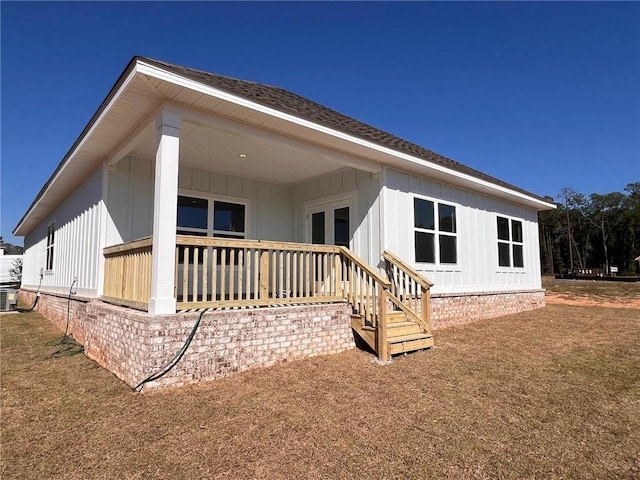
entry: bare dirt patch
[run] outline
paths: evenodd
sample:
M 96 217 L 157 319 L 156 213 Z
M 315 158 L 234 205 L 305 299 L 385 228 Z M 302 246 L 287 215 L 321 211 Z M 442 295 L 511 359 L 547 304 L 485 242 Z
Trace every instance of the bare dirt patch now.
M 543 287 L 547 289 L 545 299 L 547 304 L 554 305 L 558 304 L 591 307 L 640 309 L 640 282 L 631 283 L 606 281 L 556 279 L 546 276 L 543 281 Z

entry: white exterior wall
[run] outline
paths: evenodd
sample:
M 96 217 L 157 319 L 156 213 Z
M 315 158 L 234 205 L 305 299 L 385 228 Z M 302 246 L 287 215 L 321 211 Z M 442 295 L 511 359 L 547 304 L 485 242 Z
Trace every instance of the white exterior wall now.
M 292 187 L 283 186 L 270 183 L 187 167 L 181 167 L 179 174 L 179 193 L 185 195 L 194 194 L 225 201 L 243 200 L 247 203 L 248 227 L 247 238 L 265 240 L 293 241 L 294 235 Z
M 384 234 L 384 248 L 397 254 L 434 283 L 432 293 L 450 293 L 539 289 L 541 285 L 537 214 L 535 210 L 502 201 L 391 169 L 385 169 L 386 187 L 383 192 L 385 225 Z M 456 206 L 457 221 L 457 265 L 443 265 L 439 266 L 415 262 L 413 203 L 414 195 Z M 521 220 L 523 229 L 524 268 L 510 268 L 498 267 L 498 247 L 496 219 L 498 215 Z
M 292 188 L 284 186 L 237 177 L 189 167 L 181 166 L 179 170 L 179 193 L 183 195 L 199 196 L 229 201 L 240 200 L 247 203 L 248 225 L 247 238 L 267 240 L 294 241 L 294 211 L 292 201 Z M 109 173 L 108 188 L 108 208 L 107 245 L 112 245 L 133 240 L 152 235 L 154 173 L 154 160 L 126 157 Z
M 333 198 L 343 198 L 353 193 L 354 203 L 353 224 L 354 228 L 353 243 L 352 247 L 355 253 L 371 265 L 379 267 L 381 250 L 379 193 L 381 189 L 381 175 L 350 168 L 294 186 L 293 198 L 295 209 L 295 242 L 307 242 L 308 222 L 305 213 L 306 206 L 323 201 L 329 202 Z
M 108 172 L 106 205 L 108 213 L 107 218 L 107 224 L 106 245 L 108 246 L 130 241 L 152 235 L 153 231 L 154 166 L 154 160 L 125 157 L 115 167 L 109 168 Z
M 42 291 L 67 294 L 75 277 L 77 282 L 74 289 L 78 295 L 97 296 L 101 287 L 103 262 L 102 252 L 103 244 L 100 240 L 101 220 L 104 204 L 102 200 L 104 168 L 100 167 L 93 173 L 43 221 L 25 237 L 25 248 L 22 285 L 29 288 L 36 288 L 40 281 L 40 271 L 44 271 L 42 282 Z M 46 272 L 47 229 L 49 225 L 55 221 L 55 235 L 53 269 Z

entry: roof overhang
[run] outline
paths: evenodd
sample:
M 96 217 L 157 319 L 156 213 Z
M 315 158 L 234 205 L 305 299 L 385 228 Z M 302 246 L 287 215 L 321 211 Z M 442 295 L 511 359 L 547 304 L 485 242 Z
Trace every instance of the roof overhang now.
M 145 58 L 135 57 L 128 65 L 94 115 L 38 194 L 14 230 L 15 236 L 25 236 L 51 213 L 52 209 L 73 192 L 81 182 L 102 165 L 116 163 L 141 141 L 160 108 L 172 108 L 181 110 L 186 119 L 201 124 L 225 124 L 227 129 L 240 128 L 246 135 L 263 136 L 289 144 L 294 148 L 307 148 L 322 157 L 334 160 L 341 164 L 373 172 L 381 170 L 384 165 L 431 178 L 450 185 L 470 190 L 538 210 L 554 209 L 555 205 L 531 194 L 486 180 L 388 147 L 297 116 L 237 95 L 173 71 Z

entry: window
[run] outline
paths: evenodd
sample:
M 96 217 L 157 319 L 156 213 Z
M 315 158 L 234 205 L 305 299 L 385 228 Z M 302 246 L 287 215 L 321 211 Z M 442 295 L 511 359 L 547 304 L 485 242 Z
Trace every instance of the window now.
M 186 235 L 197 235 L 206 236 L 208 232 L 208 200 L 194 197 L 178 196 L 177 221 L 178 233 Z
M 523 237 L 522 222 L 517 220 L 507 218 L 498 216 L 497 221 L 498 255 L 498 265 L 501 267 L 507 267 L 524 268 Z
M 46 270 L 49 271 L 53 270 L 54 262 L 54 255 L 55 233 L 55 222 L 49 225 L 47 231 L 46 261 Z
M 415 262 L 422 263 L 457 264 L 457 240 L 456 207 L 419 198 L 414 198 L 414 230 Z
M 179 195 L 178 199 L 177 218 L 177 234 L 184 235 L 208 236 L 241 239 L 246 238 L 246 205 L 210 199 Z M 180 247 L 178 262 L 183 264 L 185 247 Z M 220 250 L 217 255 L 222 255 Z
M 188 196 L 178 196 L 177 220 L 178 234 L 222 237 L 227 238 L 246 238 L 246 206 L 242 204 Z
M 214 232 L 214 236 L 229 238 L 245 238 L 245 205 L 218 201 L 214 201 L 213 226 Z

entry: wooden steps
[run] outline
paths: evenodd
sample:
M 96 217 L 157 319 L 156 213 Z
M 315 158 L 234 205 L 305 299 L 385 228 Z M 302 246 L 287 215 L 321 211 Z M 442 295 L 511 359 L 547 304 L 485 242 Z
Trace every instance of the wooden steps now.
M 387 323 L 387 333 L 388 339 L 395 337 L 406 335 L 417 334 L 422 333 L 420 326 L 414 322 L 410 322 L 406 320 L 402 322 Z
M 407 316 L 404 312 L 393 311 L 387 313 L 387 340 L 389 355 L 395 355 L 433 347 L 434 343 L 433 335 L 427 333 L 416 323 L 412 321 L 408 321 Z M 376 332 L 374 328 L 369 326 L 363 325 L 362 317 L 358 315 L 353 315 L 351 319 L 351 325 L 354 331 L 375 351 L 376 349 Z
M 418 333 L 420 334 L 405 335 L 392 338 L 388 337 L 389 349 L 389 353 L 392 355 L 410 352 L 427 348 L 433 347 L 434 343 L 433 335 L 425 333 Z
M 390 324 L 400 322 L 406 322 L 407 318 L 405 313 L 401 311 L 390 311 L 388 312 L 387 313 L 387 324 Z

